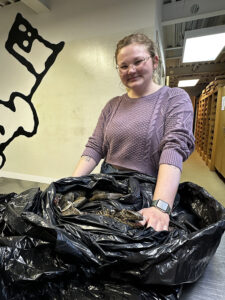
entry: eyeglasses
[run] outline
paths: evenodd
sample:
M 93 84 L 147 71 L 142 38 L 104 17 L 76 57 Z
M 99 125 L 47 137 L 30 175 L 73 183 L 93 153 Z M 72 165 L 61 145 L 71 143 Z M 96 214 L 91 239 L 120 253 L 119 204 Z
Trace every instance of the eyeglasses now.
M 127 72 L 128 71 L 130 66 L 133 66 L 131 67 L 136 69 L 134 70 L 140 69 L 144 64 L 151 56 L 149 56 L 145 58 L 141 58 L 136 60 L 131 64 L 127 64 L 117 65 L 116 69 L 117 68 L 119 72 L 119 73 L 123 74 Z

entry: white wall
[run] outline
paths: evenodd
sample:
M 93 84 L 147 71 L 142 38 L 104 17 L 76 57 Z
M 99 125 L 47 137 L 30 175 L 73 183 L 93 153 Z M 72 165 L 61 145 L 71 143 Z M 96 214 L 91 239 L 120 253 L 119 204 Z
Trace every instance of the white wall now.
M 65 0 L 51 0 L 50 3 L 51 11 L 37 14 L 20 2 L 0 9 L 0 67 L 5 72 L 1 76 L 0 86 L 1 84 L 0 99 L 7 101 L 9 94 L 14 90 L 28 93 L 34 79 L 13 57 L 9 55 L 4 46 L 9 31 L 17 13 L 20 12 L 38 31 L 40 35 L 51 42 L 56 43 L 62 41 L 66 42 L 65 46 L 32 98 L 32 102 L 38 114 L 39 122 L 38 133 L 30 138 L 20 136 L 13 140 L 5 150 L 6 162 L 0 173 L 6 172 L 54 178 L 59 178 L 70 176 L 83 150 L 88 138 L 94 129 L 100 112 L 107 101 L 114 96 L 125 92 L 120 82 L 115 68 L 114 53 L 116 42 L 124 36 L 133 32 L 143 32 L 155 38 L 155 24 L 156 0 L 143 0 L 139 1 L 133 0 L 85 0 L 81 1 Z M 45 53 L 38 50 L 35 54 L 34 60 L 42 66 Z M 94 171 L 98 172 L 99 168 Z

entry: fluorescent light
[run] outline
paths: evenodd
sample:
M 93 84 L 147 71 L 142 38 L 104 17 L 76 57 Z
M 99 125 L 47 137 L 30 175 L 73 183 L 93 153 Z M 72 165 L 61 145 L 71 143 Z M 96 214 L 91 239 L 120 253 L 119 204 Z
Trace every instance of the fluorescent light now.
M 178 83 L 178 87 L 182 87 L 195 86 L 199 80 L 200 79 L 194 79 L 190 80 L 180 80 Z
M 166 85 L 169 86 L 169 80 L 170 80 L 169 76 L 166 76 Z
M 185 32 L 184 47 L 182 63 L 186 63 L 206 61 L 210 61 L 215 60 L 224 47 L 225 45 L 225 25 L 220 26 L 205 28 L 197 30 L 189 31 Z

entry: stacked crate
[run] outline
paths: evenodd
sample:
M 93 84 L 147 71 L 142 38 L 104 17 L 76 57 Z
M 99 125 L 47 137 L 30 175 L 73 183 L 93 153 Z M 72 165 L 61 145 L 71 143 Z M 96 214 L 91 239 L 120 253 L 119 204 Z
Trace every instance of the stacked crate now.
M 225 79 L 220 79 L 212 82 L 203 90 L 197 102 L 197 112 L 196 116 L 197 116 L 195 133 L 196 143 L 196 149 L 202 158 L 206 163 L 209 166 L 210 170 L 215 170 L 215 153 L 217 130 L 218 124 L 217 117 L 219 110 L 217 103 L 218 103 L 218 94 L 221 88 L 221 87 L 225 85 Z

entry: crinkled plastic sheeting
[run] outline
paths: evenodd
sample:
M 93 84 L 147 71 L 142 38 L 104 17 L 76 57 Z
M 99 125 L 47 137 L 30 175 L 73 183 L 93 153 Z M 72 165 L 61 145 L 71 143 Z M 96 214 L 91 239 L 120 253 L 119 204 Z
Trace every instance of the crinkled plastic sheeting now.
M 195 282 L 202 274 L 218 246 L 225 228 L 225 212 L 223 206 L 219 203 L 202 188 L 190 182 L 180 184 L 171 218 L 169 231 L 156 232 L 151 228 L 136 226 L 140 216 L 134 212 L 150 205 L 155 186 L 155 179 L 141 174 L 133 173 L 118 175 L 95 174 L 78 178 L 65 178 L 53 183 L 43 192 L 39 189 L 29 189 L 20 194 L 13 193 L 5 195 L 0 195 L 0 246 L 0 260 L 1 272 L 0 299 L 47 299 L 180 299 L 183 284 Z

